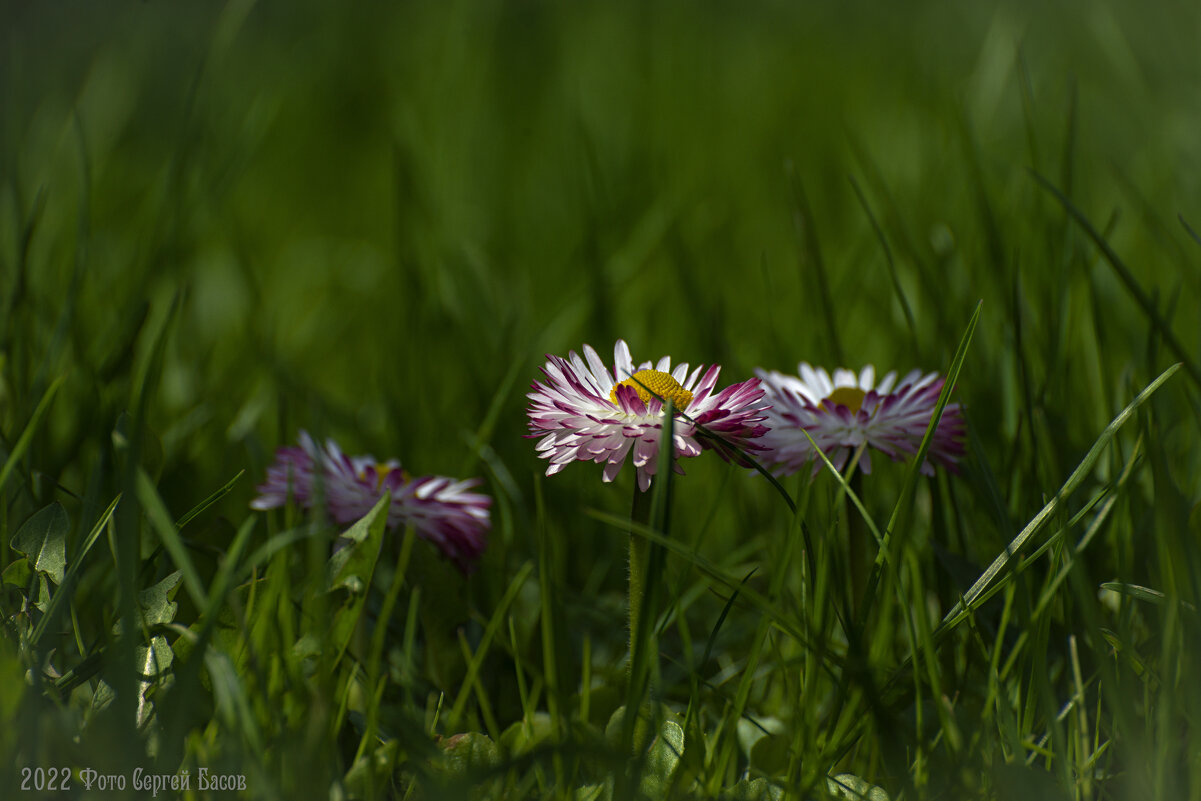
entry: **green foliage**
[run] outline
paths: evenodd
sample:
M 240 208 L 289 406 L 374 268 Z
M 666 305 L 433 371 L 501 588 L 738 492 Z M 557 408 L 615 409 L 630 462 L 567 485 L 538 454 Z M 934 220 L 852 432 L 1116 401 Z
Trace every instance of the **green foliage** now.
M 1201 798 L 1201 348 L 1194 313 L 1201 305 L 1201 112 L 1196 101 L 1197 4 L 887 5 L 481 2 L 323 4 L 320 2 L 0 4 L 0 635 L 0 798 L 17 797 L 24 767 L 162 774 L 199 773 L 245 776 L 249 798 L 696 800 Z M 662 474 L 631 516 L 632 464 L 607 485 L 592 462 L 547 478 L 526 434 L 523 394 L 546 354 L 609 346 L 621 336 L 640 358 L 723 365 L 719 386 L 798 363 L 948 374 L 940 404 L 961 403 L 970 431 L 958 475 L 873 455 L 872 471 L 774 476 L 703 455 Z M 402 463 L 411 475 L 480 476 L 493 500 L 490 545 L 476 572 L 464 577 L 413 531 L 388 530 L 386 502 L 343 530 L 316 513 L 248 509 L 274 450 L 303 430 Z M 629 556 L 642 581 L 634 616 L 626 606 Z
M 67 514 L 61 504 L 56 502 L 40 510 L 26 521 L 12 538 L 10 545 L 16 551 L 26 556 L 28 569 L 45 574 L 57 584 L 62 584 L 66 562 L 66 539 L 70 526 Z

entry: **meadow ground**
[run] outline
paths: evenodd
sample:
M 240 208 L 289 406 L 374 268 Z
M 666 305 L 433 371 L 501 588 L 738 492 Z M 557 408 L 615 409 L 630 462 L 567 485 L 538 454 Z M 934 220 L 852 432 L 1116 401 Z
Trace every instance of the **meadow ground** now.
M 733 799 L 1201 799 L 1201 182 L 1201 8 L 1194 3 L 950 4 L 416 2 L 0 3 L 0 605 L 0 797 Z M 803 469 L 774 483 L 711 452 L 681 460 L 687 473 L 637 496 L 633 459 L 607 484 L 600 464 L 574 463 L 549 478 L 528 434 L 527 393 L 547 359 L 592 344 L 606 360 L 618 338 L 642 358 L 723 365 L 719 387 L 799 364 L 950 374 L 968 433 L 958 473 L 874 454 L 871 472 Z M 300 431 L 404 465 L 404 476 L 477 477 L 492 500 L 490 541 L 469 577 L 379 506 L 354 525 L 295 508 L 250 509 L 278 447 L 296 444 Z M 627 554 L 646 558 L 640 625 L 628 630 Z

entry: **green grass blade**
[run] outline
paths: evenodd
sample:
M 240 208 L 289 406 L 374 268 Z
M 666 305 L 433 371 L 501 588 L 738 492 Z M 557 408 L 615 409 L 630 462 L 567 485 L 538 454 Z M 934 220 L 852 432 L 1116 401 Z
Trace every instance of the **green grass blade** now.
M 957 381 L 980 316 L 983 301 L 979 301 L 957 348 L 938 400 L 917 453 L 909 467 L 904 484 L 887 524 L 865 591 L 864 598 L 857 617 L 857 627 L 862 629 L 872 608 L 884 563 L 896 535 L 897 525 L 915 489 L 922 465 L 925 460 L 943 411 L 948 403 Z
M 10 452 L 4 464 L 0 469 L 0 491 L 2 491 L 9 477 L 28 449 L 31 441 L 47 412 L 55 396 L 65 379 L 66 375 L 60 375 L 46 390 L 21 434 Z
M 1195 243 L 1201 246 L 1201 236 L 1197 232 L 1185 219 L 1182 215 L 1178 215 L 1178 220 Z
M 197 609 L 203 610 L 208 608 L 207 592 L 180 536 L 177 529 L 151 480 L 144 470 L 137 468 L 137 496 L 151 523 L 178 569 L 182 571 L 185 587 Z
M 1176 364 L 1167 369 L 1141 392 L 1122 412 L 1118 414 L 1095 442 L 1081 462 L 1056 494 L 1010 543 L 964 595 L 963 599 L 944 617 L 938 633 L 942 633 L 957 625 L 969 614 L 978 600 L 997 576 L 1058 510 L 1062 503 L 1077 489 L 1118 431 L 1131 417 L 1182 365 Z
M 898 276 L 892 252 L 885 235 L 869 203 L 858 182 L 851 176 L 850 182 L 856 196 L 870 223 L 884 254 L 887 271 L 895 295 L 902 309 L 910 336 L 910 345 L 916 353 L 918 340 L 917 329 L 913 313 Z
M 662 535 L 648 526 L 636 524 L 626 518 L 592 509 L 584 509 L 585 514 L 624 532 L 638 535 L 663 547 L 674 555 L 692 564 L 697 570 L 715 580 L 731 592 L 736 592 L 758 612 L 770 618 L 779 628 L 805 647 L 817 652 L 818 645 L 810 641 L 796 622 L 782 613 L 778 605 L 759 592 L 744 584 L 741 580 L 730 575 L 701 556 L 685 545 Z M 842 659 L 827 653 L 831 662 L 837 665 L 843 663 Z M 826 670 L 831 668 L 823 662 Z
M 1054 185 L 1036 172 L 1031 171 L 1032 177 L 1047 191 L 1054 196 L 1094 243 L 1155 328 L 1196 385 L 1201 389 L 1201 371 L 1188 352 L 1176 337 L 1167 321 L 1160 315 L 1153 300 L 1143 289 L 1130 270 L 1109 244 L 1105 237 L 1095 228 L 1084 214 Z
M 472 689 L 476 683 L 479 672 L 488 653 L 493 640 L 500 631 L 508 610 L 534 569 L 534 562 L 526 562 L 518 571 L 496 606 L 469 664 L 459 693 L 448 715 L 448 727 L 453 730 L 457 730 Z
M 45 631 L 55 620 L 62 603 L 71 596 L 75 581 L 84 563 L 86 557 L 113 515 L 121 497 L 119 494 L 109 505 L 93 527 L 84 542 L 78 554 L 72 555 L 67 567 L 64 579 L 58 591 L 54 594 L 48 607 L 31 635 L 31 641 L 35 646 Z
M 175 524 L 178 529 L 184 528 L 187 524 L 216 503 L 231 491 L 239 479 L 245 474 L 245 470 L 241 470 L 224 485 L 178 519 Z

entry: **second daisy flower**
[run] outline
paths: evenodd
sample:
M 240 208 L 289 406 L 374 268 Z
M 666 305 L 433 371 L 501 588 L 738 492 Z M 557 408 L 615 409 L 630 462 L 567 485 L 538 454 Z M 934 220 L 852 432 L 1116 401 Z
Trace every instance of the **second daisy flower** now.
M 898 381 L 896 372 L 890 372 L 877 383 L 874 368 L 869 365 L 858 373 L 844 368 L 835 370 L 832 377 L 826 370 L 801 362 L 797 377 L 775 371 L 757 370 L 764 383 L 772 406 L 769 416 L 771 432 L 763 441 L 770 451 L 764 457 L 780 475 L 793 474 L 812 461 L 815 475 L 820 468 L 813 443 L 827 455 L 836 469 L 841 470 L 853 452 L 864 446 L 858 467 L 867 475 L 872 469 L 869 446 L 898 461 L 917 453 L 946 380 L 937 374 L 914 370 Z M 920 470 L 927 475 L 933 475 L 932 461 L 957 472 L 956 463 L 963 454 L 966 425 L 958 403 L 946 404 Z

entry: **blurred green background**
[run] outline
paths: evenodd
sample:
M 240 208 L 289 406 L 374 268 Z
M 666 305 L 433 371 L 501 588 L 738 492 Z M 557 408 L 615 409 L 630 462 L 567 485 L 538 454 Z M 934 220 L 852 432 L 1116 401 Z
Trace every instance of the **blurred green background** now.
M 1058 184 L 1109 237 L 1193 354 L 1199 349 L 1200 251 L 1176 217 L 1201 226 L 1201 7 L 1192 2 L 963 4 L 634 2 L 4 2 L 0 6 L 0 288 L 4 318 L 0 422 L 10 444 L 53 377 L 68 376 L 40 439 L 34 479 L 8 509 L 16 521 L 52 498 L 54 482 L 82 494 L 146 364 L 151 333 L 166 325 L 166 355 L 148 420 L 161 446 L 161 491 L 173 510 L 187 509 L 245 467 L 249 472 L 214 514 L 240 520 L 272 450 L 304 429 L 337 437 L 347 451 L 399 457 L 413 472 L 484 476 L 498 497 L 496 545 L 478 582 L 496 584 L 535 547 L 529 527 L 535 478 L 544 468 L 524 434 L 524 391 L 545 356 L 592 343 L 607 359 L 618 336 L 629 341 L 636 357 L 723 363 L 723 382 L 745 379 L 756 366 L 792 370 L 801 359 L 828 366 L 945 370 L 977 301 L 984 300 L 981 324 L 956 392 L 972 423 L 975 453 L 993 463 L 1014 520 L 1027 520 L 1134 392 L 1175 359 L 1155 346 L 1147 316 L 1029 169 Z M 575 465 L 543 488 L 553 526 L 568 535 L 581 566 L 611 570 L 595 582 L 621 592 L 623 539 L 577 513 L 583 505 L 625 511 L 633 472 L 627 465 L 617 489 L 600 485 L 598 465 Z M 736 476 L 715 549 L 778 515 L 766 484 Z M 691 525 L 725 467 L 704 458 L 680 484 L 682 527 Z M 1187 496 L 1198 493 L 1196 426 L 1168 442 Z M 988 560 L 1013 532 L 981 530 L 975 560 Z M 1181 381 L 1171 388 L 1167 426 L 1189 417 Z M 976 483 L 959 500 L 969 509 L 989 503 Z M 1024 436 L 1036 447 L 1018 460 L 1013 444 Z M 497 415 L 472 447 L 490 408 Z

